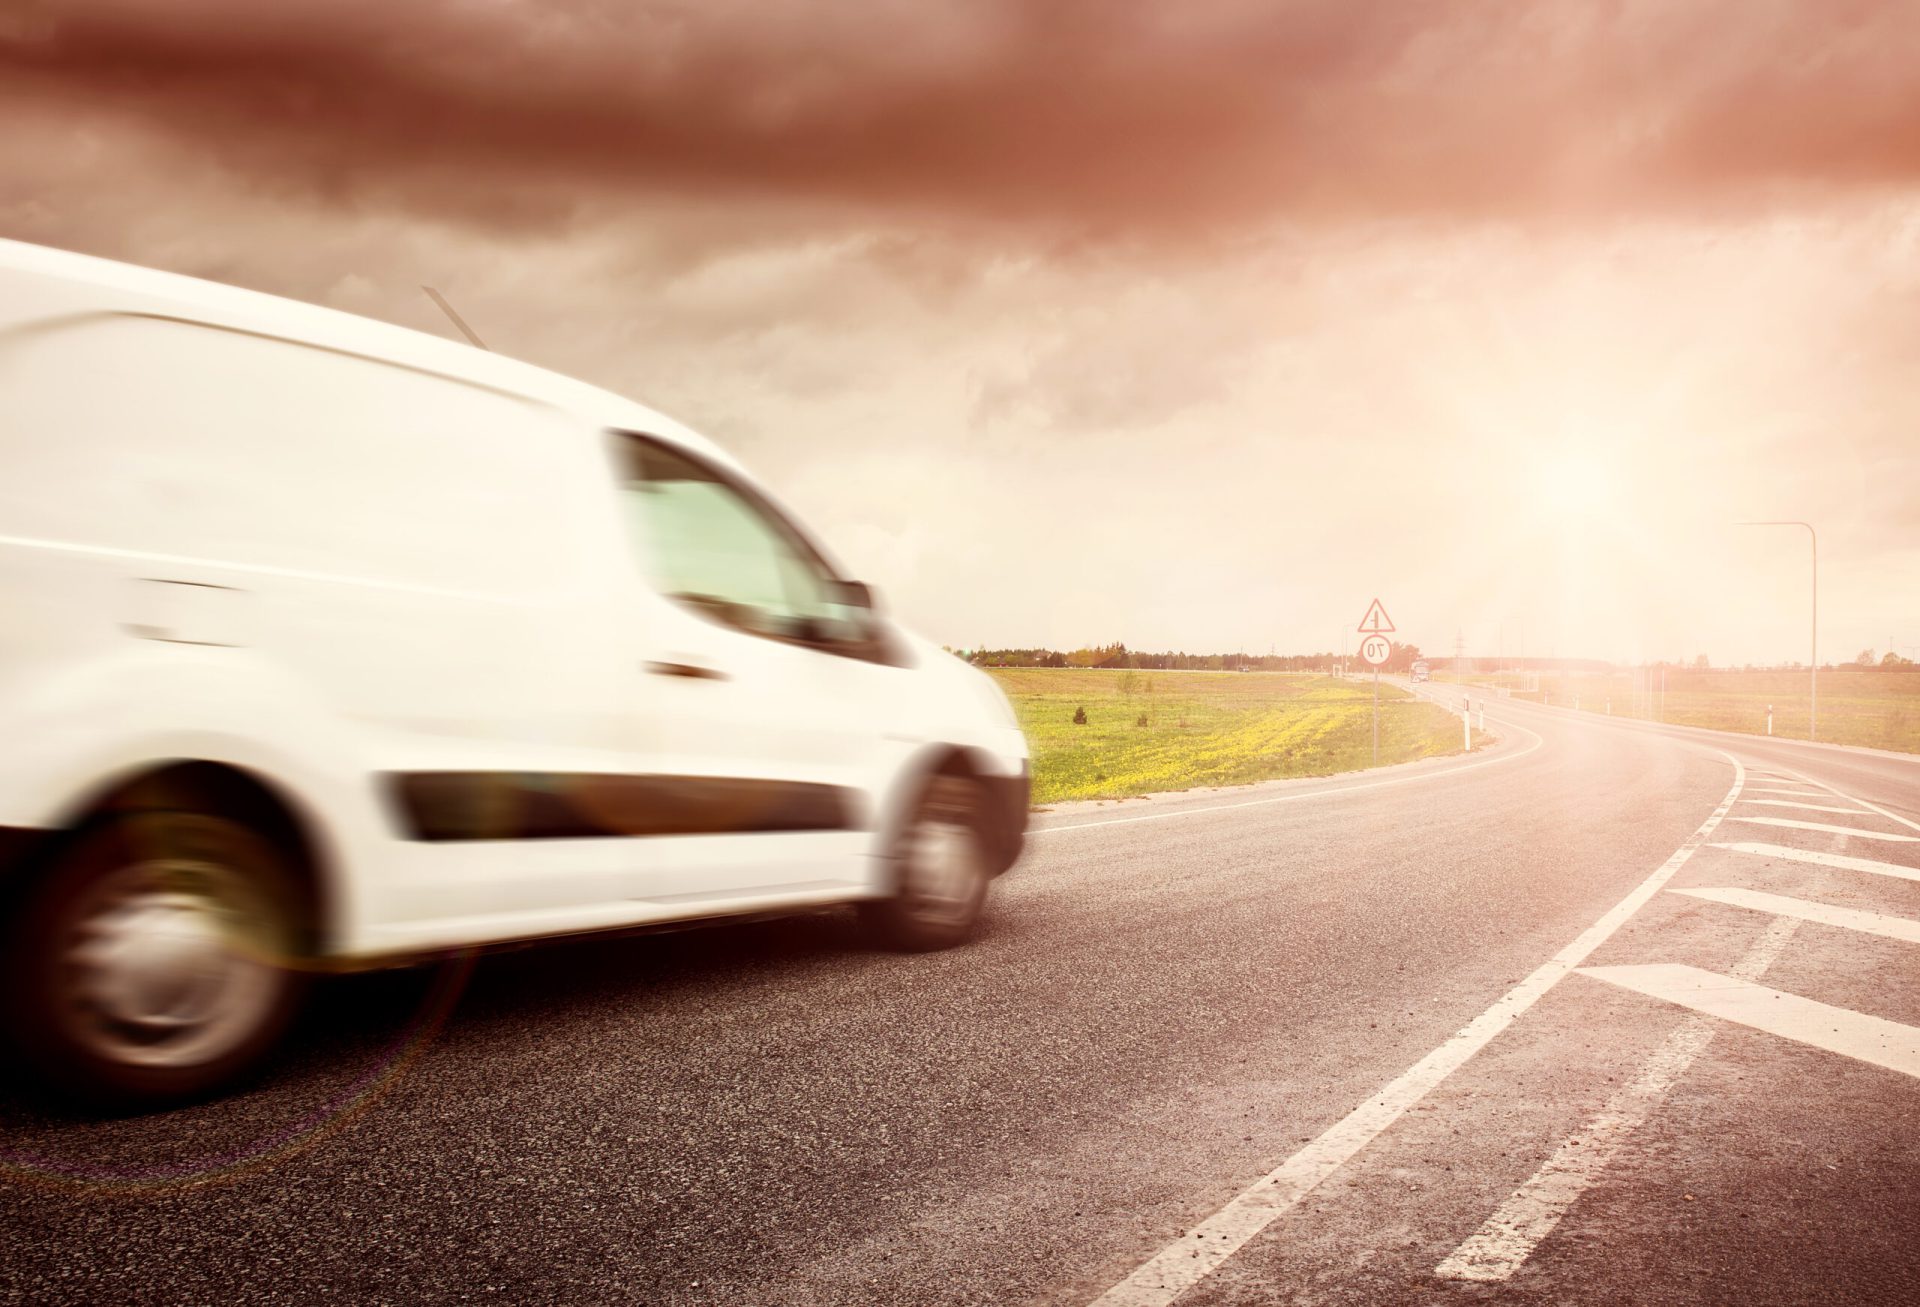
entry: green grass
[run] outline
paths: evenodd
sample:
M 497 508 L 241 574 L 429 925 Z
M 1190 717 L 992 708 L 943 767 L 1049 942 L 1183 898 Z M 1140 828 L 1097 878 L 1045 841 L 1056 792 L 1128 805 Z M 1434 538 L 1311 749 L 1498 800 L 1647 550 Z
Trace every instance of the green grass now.
M 1325 775 L 1367 767 L 1371 761 L 1372 681 L 1292 673 L 1133 672 L 1068 669 L 991 669 L 991 673 L 1011 699 L 1034 752 L 1034 803 L 1132 796 L 1204 786 L 1247 784 L 1280 777 Z M 1463 751 L 1460 720 L 1443 709 L 1383 685 L 1380 694 L 1380 763 L 1387 764 Z M 1086 725 L 1072 722 L 1077 708 L 1086 712 Z
M 1652 673 L 1655 694 L 1648 694 L 1647 673 L 1577 674 L 1538 673 L 1538 692 L 1515 691 L 1515 697 L 1600 713 L 1754 734 L 1765 734 L 1768 704 L 1772 704 L 1774 735 L 1805 740 L 1809 724 L 1809 674 L 1802 671 L 1668 670 L 1664 703 L 1658 694 L 1659 672 Z M 1837 668 L 1819 675 L 1819 740 L 1908 752 L 1920 752 L 1920 673 Z M 1462 678 L 1482 685 L 1494 682 L 1492 676 L 1474 676 Z M 1504 679 L 1511 686 L 1519 681 L 1510 673 Z

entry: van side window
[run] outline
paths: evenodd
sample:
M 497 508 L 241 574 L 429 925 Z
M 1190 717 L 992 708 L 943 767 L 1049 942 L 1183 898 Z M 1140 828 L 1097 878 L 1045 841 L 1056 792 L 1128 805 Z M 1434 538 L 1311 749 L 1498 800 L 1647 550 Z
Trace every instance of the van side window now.
M 753 493 L 717 470 L 667 446 L 641 437 L 623 436 L 627 508 L 644 547 L 644 562 L 654 584 L 665 596 L 695 608 L 716 622 L 762 637 L 834 648 L 856 645 L 870 638 L 866 611 L 843 602 L 840 582 L 791 526 Z

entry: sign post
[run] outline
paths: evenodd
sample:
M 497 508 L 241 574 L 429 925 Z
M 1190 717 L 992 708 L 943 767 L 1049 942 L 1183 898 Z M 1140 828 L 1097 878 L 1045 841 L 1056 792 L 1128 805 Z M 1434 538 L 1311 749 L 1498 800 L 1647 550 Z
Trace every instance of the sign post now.
M 1378 737 L 1379 733 L 1378 704 L 1379 668 L 1391 656 L 1391 644 L 1385 634 L 1396 630 L 1379 600 L 1375 597 L 1357 630 L 1364 636 L 1360 650 L 1362 656 L 1373 668 L 1373 718 L 1372 725 L 1373 765 L 1378 766 Z

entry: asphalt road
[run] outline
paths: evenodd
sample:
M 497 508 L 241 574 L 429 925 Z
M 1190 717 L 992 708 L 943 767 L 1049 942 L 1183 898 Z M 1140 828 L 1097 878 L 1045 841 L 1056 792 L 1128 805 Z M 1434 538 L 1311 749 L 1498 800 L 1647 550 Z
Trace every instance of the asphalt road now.
M 114 1122 L 70 1117 L 0 1089 L 0 1300 L 26 1302 L 1073 1303 L 1464 1302 L 1887 1302 L 1920 1300 L 1920 1065 L 1900 1062 L 1920 1026 L 1920 943 L 1900 934 L 1920 913 L 1919 841 L 1920 804 L 1920 762 L 1621 723 L 1503 702 L 1490 710 L 1498 741 L 1464 758 L 1343 777 L 1046 812 L 975 946 L 929 957 L 867 952 L 848 914 L 562 945 L 487 958 L 473 968 L 357 977 L 325 986 L 288 1053 L 255 1089 L 188 1111 Z M 1756 983 L 1772 994 L 1737 1018 L 1686 1007 L 1741 999 Z M 1850 834 L 1754 821 L 1752 816 L 1853 828 Z

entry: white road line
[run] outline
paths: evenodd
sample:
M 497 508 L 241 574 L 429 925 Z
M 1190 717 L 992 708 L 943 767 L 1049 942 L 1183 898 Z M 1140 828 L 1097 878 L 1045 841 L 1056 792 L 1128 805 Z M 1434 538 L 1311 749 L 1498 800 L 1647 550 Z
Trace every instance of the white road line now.
M 1704 1016 L 1691 1016 L 1674 1029 L 1642 1066 L 1634 1079 L 1616 1091 L 1578 1133 L 1565 1140 L 1532 1177 L 1519 1187 L 1478 1229 L 1434 1269 L 1438 1278 L 1496 1283 L 1510 1278 L 1585 1192 L 1602 1175 L 1618 1151 L 1663 1100 L 1713 1038 L 1717 1024 Z M 1737 977 L 1755 980 L 1775 960 L 1799 924 L 1784 917 L 1773 921 L 1735 967 Z
M 1830 792 L 1808 786 L 1756 785 L 1749 785 L 1745 793 L 1756 794 L 1762 793 L 1769 794 L 1798 795 L 1810 797 L 1828 797 Z
M 1791 808 L 1808 811 L 1847 814 L 1868 815 L 1865 809 L 1794 802 L 1789 800 L 1771 799 L 1758 799 L 1742 798 L 1741 803 Z
M 1632 1133 L 1660 1103 L 1710 1041 L 1718 1023 L 1710 1016 L 1696 1013 L 1676 1028 L 1641 1068 L 1635 1079 L 1614 1094 L 1600 1113 L 1569 1139 L 1468 1239 L 1435 1268 L 1437 1277 L 1464 1281 L 1498 1282 L 1509 1279 L 1604 1171 Z M 1803 919 L 1907 939 L 1920 937 L 1920 922 L 1745 890 L 1687 889 L 1674 892 L 1774 913 L 1776 918 L 1731 972 L 1736 982 L 1753 982 L 1771 965 Z M 1779 845 L 1733 841 L 1710 846 L 1728 851 L 1786 859 L 1822 867 L 1868 872 L 1920 880 L 1920 869 Z M 1860 802 L 1829 787 L 1811 795 Z M 1744 793 L 1804 793 L 1756 785 Z
M 1342 787 L 1311 790 L 1277 796 L 1129 817 L 1105 819 L 1052 827 L 1030 827 L 1026 833 L 1027 838 L 1056 833 L 1117 825 L 1172 819 L 1222 811 L 1361 792 L 1401 784 L 1440 779 L 1524 757 L 1539 748 L 1544 742 L 1542 737 L 1522 726 L 1503 720 L 1497 724 L 1510 727 L 1532 737 L 1532 742 L 1518 751 L 1463 765 Z
M 1734 783 L 1716 809 L 1661 866 L 1589 928 L 1454 1035 L 1319 1136 L 1096 1299 L 1094 1307 L 1165 1307 L 1185 1290 L 1207 1276 L 1385 1130 L 1509 1026 L 1598 947 L 1670 880 L 1708 837 L 1733 806 L 1745 778 L 1740 760 L 1721 750 L 1735 771 Z
M 1836 790 L 1832 792 L 1883 817 L 1920 832 L 1920 823 L 1894 813 L 1867 800 L 1855 796 L 1842 794 Z
M 1912 943 L 1920 943 L 1920 921 L 1867 910 L 1855 909 L 1735 887 L 1682 888 L 1671 892 L 1780 916 L 1840 927 Z
M 1788 846 L 1754 842 L 1715 843 L 1710 847 L 1756 856 L 1781 859 L 1815 865 L 1870 873 L 1920 881 L 1920 868 L 1912 867 L 1837 854 L 1795 848 Z
M 1585 968 L 1579 973 L 1691 1009 L 1920 1079 L 1920 1029 L 1679 963 L 1649 965 Z
M 1920 842 L 1920 836 L 1872 831 L 1857 827 L 1811 822 L 1782 818 L 1743 816 L 1733 816 L 1728 820 L 1781 827 L 1831 833 L 1877 840 L 1897 842 Z
M 1920 822 L 1901 816 L 1858 796 L 1844 793 L 1836 788 L 1823 782 L 1804 777 L 1794 778 L 1804 784 L 1814 786 L 1825 792 L 1853 803 L 1889 820 L 1920 832 Z

